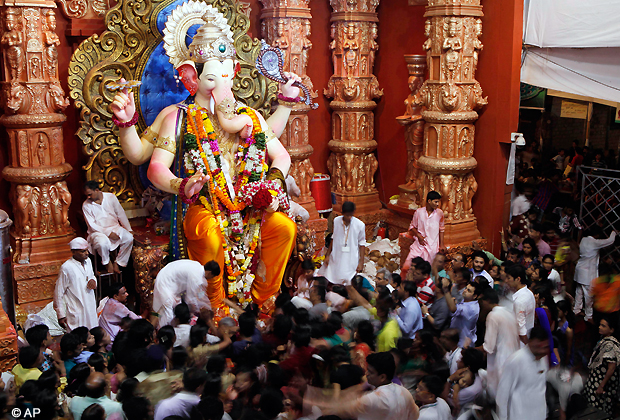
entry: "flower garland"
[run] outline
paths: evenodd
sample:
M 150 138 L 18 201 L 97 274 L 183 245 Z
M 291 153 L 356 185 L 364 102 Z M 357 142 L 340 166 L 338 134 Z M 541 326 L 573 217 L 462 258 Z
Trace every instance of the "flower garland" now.
M 250 108 L 240 108 L 237 113 L 246 113 L 253 120 L 253 134 L 240 144 L 235 157 L 242 162 L 234 187 L 230 188 L 223 170 L 220 151 L 215 131 L 206 111 L 197 105 L 193 104 L 188 106 L 186 134 L 184 138 L 187 151 L 184 156 L 185 170 L 191 175 L 200 171 L 209 176 L 200 198 L 201 204 L 215 216 L 224 239 L 223 246 L 227 278 L 227 293 L 229 297 L 237 296 L 241 304 L 248 304 L 252 301 L 250 291 L 254 276 L 249 269 L 255 261 L 256 252 L 260 239 L 260 230 L 264 217 L 264 211 L 271 203 L 274 196 L 278 199 L 281 209 L 288 211 L 290 207 L 287 196 L 277 182 L 264 180 L 269 166 L 265 163 L 266 153 L 266 135 L 261 130 L 261 123 L 255 111 Z

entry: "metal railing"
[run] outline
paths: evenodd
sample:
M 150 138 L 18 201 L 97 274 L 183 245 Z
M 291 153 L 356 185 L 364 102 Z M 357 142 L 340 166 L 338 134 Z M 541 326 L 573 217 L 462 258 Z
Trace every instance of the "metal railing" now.
M 620 171 L 616 170 L 604 169 L 592 167 L 580 166 L 579 170 L 582 184 L 580 204 L 580 221 L 585 231 L 596 224 L 602 227 L 608 236 L 613 231 L 620 231 Z M 602 250 L 600 255 L 601 259 L 611 256 L 613 263 L 618 271 L 620 268 L 620 247 L 612 246 Z

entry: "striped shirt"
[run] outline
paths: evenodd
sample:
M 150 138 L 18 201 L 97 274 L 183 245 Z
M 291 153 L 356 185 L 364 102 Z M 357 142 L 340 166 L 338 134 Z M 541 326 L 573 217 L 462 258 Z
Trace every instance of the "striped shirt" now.
M 427 308 L 431 306 L 434 300 L 435 293 L 436 287 L 433 281 L 430 277 L 417 284 L 417 299 L 420 305 L 427 305 Z

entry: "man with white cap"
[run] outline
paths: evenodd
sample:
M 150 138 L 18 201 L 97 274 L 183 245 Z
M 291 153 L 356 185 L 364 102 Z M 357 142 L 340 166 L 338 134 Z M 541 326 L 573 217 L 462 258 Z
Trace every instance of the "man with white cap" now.
M 106 271 L 120 273 L 120 267 L 126 267 L 132 250 L 133 240 L 132 230 L 124 210 L 114 194 L 100 191 L 97 181 L 87 181 L 83 189 L 87 199 L 82 206 L 83 213 L 88 226 L 88 241 L 91 247 L 89 249 L 94 255 L 95 251 L 100 255 L 103 265 L 108 266 Z M 119 249 L 115 262 L 110 261 L 110 252 L 115 250 Z
M 57 314 L 59 323 L 62 327 L 70 331 L 83 325 L 89 329 L 98 326 L 94 288 L 98 287 L 89 256 L 89 243 L 84 239 L 78 236 L 69 243 L 73 254 L 72 258 L 68 260 L 61 266 L 55 289 L 54 300 L 54 308 Z

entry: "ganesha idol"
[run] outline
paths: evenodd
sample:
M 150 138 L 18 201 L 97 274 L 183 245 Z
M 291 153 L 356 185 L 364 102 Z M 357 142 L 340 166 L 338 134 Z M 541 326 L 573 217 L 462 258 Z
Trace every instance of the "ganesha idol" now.
M 300 90 L 292 83 L 301 81 L 297 75 L 285 73 L 289 81 L 281 86 L 280 105 L 267 121 L 255 110 L 237 101 L 232 93 L 233 81 L 239 68 L 233 43 L 233 34 L 225 18 L 217 9 L 202 2 L 191 1 L 178 6 L 169 17 L 164 32 L 164 47 L 170 61 L 177 70 L 184 85 L 190 94 L 184 102 L 166 107 L 141 135 L 136 130 L 137 114 L 133 94 L 126 90 L 116 95 L 112 104 L 115 120 L 120 129 L 120 145 L 131 164 L 138 165 L 150 160 L 147 176 L 158 189 L 175 194 L 184 204 L 173 215 L 173 224 L 181 217 L 184 236 L 179 232 L 178 243 L 182 243 L 189 258 L 204 263 L 214 259 L 222 268 L 221 274 L 208 282 L 207 292 L 216 315 L 223 316 L 229 309 L 224 303 L 226 294 L 245 305 L 250 302 L 265 306 L 277 296 L 286 265 L 295 243 L 296 225 L 286 214 L 289 204 L 284 180 L 291 165 L 290 156 L 278 139 L 284 129 L 294 103 L 300 100 Z M 199 21 L 201 25 L 188 48 L 185 42 L 187 30 Z

